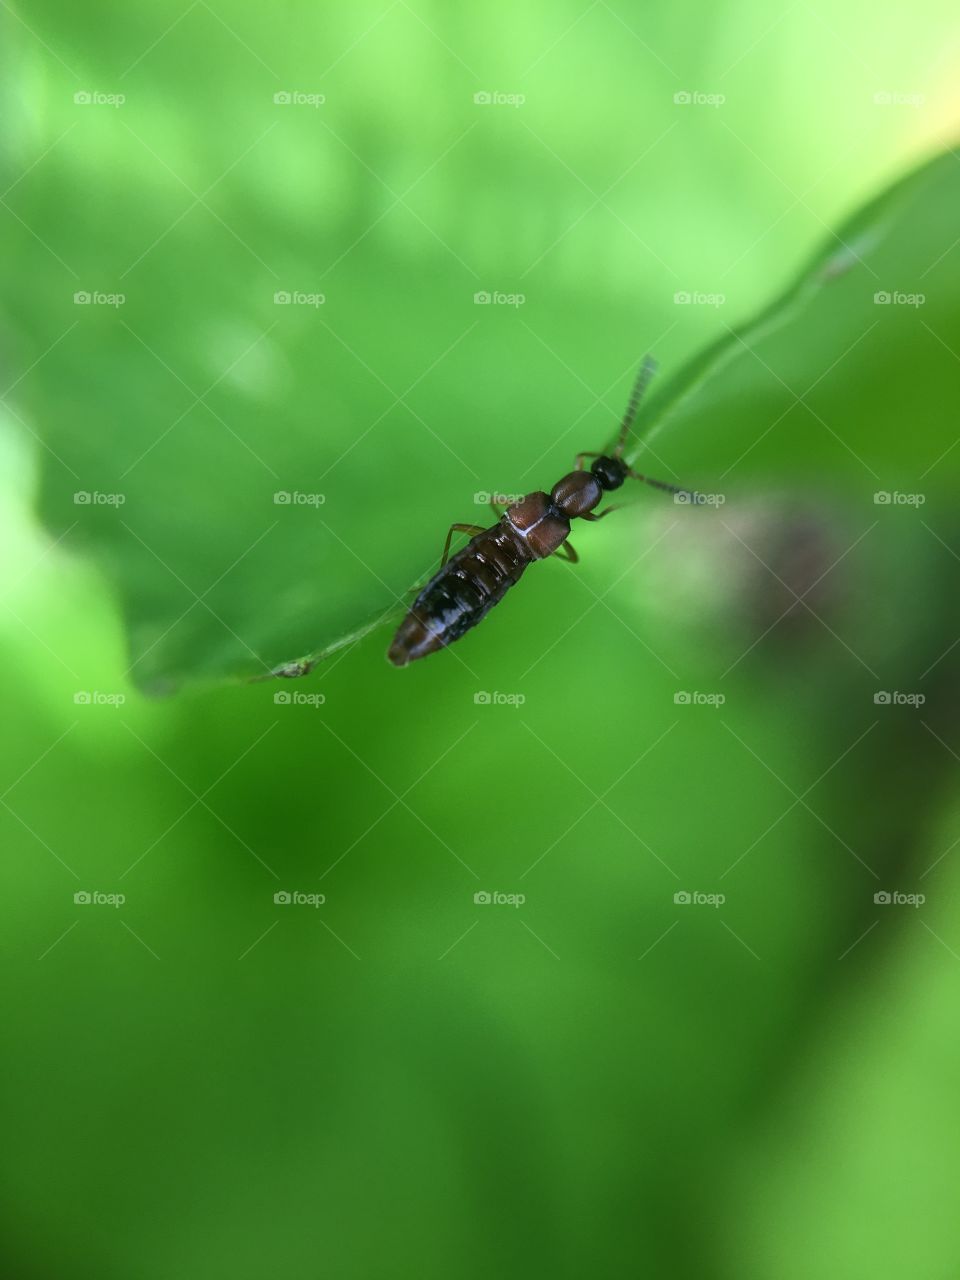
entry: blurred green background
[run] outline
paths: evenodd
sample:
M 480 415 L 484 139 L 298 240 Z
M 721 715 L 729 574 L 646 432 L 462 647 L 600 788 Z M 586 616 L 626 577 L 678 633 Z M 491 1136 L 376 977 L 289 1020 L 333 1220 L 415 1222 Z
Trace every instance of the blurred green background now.
M 959 968 L 957 606 L 960 349 L 960 159 L 955 152 L 958 22 L 953 5 L 640 4 L 234 3 L 38 3 L 2 5 L 3 53 L 0 563 L 2 930 L 5 976 L 5 1270 L 22 1277 L 490 1276 L 943 1277 L 954 1274 Z M 547 486 L 613 434 L 639 360 L 649 350 L 661 364 L 633 455 L 644 470 L 711 495 L 695 510 L 645 488 L 604 525 L 576 530 L 580 566 L 546 563 L 455 649 L 398 673 L 384 661 L 391 618 L 434 563 L 451 522 L 485 520 L 484 496 Z M 330 652 L 304 680 L 249 682 L 286 662 Z

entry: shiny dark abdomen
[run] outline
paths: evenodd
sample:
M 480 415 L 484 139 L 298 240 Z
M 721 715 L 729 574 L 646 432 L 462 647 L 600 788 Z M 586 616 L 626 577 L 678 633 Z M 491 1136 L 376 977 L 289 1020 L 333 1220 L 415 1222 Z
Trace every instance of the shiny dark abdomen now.
M 389 655 L 394 664 L 401 665 L 452 643 L 481 621 L 519 579 L 533 558 L 522 538 L 504 520 L 476 536 L 448 561 L 421 591 L 397 632 Z

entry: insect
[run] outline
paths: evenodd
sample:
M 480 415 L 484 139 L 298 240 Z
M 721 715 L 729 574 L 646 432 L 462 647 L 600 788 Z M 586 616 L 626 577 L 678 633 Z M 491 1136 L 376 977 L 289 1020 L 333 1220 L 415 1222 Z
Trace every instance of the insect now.
M 457 523 L 450 526 L 438 572 L 425 584 L 398 628 L 388 652 L 388 659 L 399 668 L 450 645 L 479 623 L 518 581 L 531 563 L 556 554 L 574 564 L 580 558 L 567 540 L 573 518 L 595 522 L 617 509 L 616 505 L 594 512 L 605 493 L 620 488 L 628 477 L 674 494 L 688 493 L 679 487 L 636 473 L 621 458 L 645 388 L 656 370 L 655 362 L 647 357 L 638 373 L 612 454 L 578 453 L 575 469 L 556 483 L 550 493 L 534 491 L 501 512 L 496 502 L 490 503 L 500 520 L 491 527 Z M 449 549 L 454 532 L 470 533 L 471 540 L 450 558 Z M 589 471 L 583 469 L 586 458 L 593 458 Z

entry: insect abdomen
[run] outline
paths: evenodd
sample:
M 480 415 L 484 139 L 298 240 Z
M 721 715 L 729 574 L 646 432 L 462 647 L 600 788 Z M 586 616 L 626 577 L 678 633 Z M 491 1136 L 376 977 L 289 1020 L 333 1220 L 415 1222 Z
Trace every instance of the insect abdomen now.
M 452 643 L 477 624 L 520 578 L 532 557 L 521 537 L 506 522 L 502 522 L 474 536 L 466 546 L 449 560 L 421 591 L 397 632 L 388 655 L 395 665 L 402 666 Z

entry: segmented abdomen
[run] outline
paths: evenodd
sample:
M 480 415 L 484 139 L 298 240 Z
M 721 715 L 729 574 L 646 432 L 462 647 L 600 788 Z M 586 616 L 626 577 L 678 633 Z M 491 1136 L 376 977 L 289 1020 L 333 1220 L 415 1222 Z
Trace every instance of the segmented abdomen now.
M 522 538 L 505 520 L 477 535 L 447 562 L 422 590 L 398 629 L 388 655 L 395 665 L 401 666 L 450 644 L 479 622 L 520 578 L 532 558 Z

